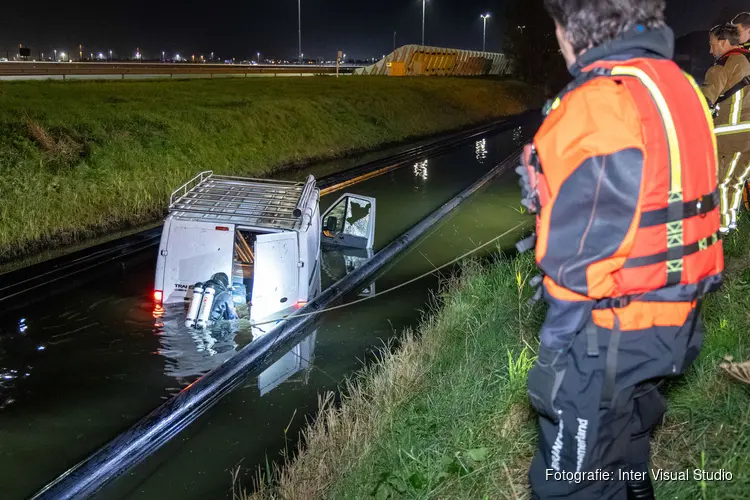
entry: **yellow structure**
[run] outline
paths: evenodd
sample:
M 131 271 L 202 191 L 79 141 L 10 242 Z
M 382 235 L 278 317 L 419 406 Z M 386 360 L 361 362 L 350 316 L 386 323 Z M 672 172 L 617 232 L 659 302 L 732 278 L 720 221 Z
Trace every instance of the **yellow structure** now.
M 510 74 L 511 66 L 511 61 L 505 54 L 414 45 L 406 45 L 398 49 L 373 65 L 357 69 L 354 74 L 363 75 L 418 76 L 472 76 L 490 75 L 501 76 Z

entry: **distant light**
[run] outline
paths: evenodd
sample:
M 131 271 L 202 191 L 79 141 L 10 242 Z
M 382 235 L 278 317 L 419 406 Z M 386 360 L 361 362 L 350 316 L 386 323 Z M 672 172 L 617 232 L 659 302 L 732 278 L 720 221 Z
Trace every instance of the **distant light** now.
M 103 59 L 104 57 L 105 56 L 101 53 L 99 53 L 98 56 L 99 59 Z
M 36 348 L 38 349 L 36 350 L 41 351 L 45 350 L 45 346 L 41 345 Z

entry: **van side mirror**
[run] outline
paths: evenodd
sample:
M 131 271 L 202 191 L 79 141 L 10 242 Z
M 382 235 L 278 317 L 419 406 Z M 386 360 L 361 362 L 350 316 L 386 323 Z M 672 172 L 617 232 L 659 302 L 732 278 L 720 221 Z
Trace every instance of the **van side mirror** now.
M 325 224 L 325 228 L 326 230 L 331 232 L 335 232 L 337 228 L 338 222 L 337 218 L 334 216 L 329 216 L 326 220 Z

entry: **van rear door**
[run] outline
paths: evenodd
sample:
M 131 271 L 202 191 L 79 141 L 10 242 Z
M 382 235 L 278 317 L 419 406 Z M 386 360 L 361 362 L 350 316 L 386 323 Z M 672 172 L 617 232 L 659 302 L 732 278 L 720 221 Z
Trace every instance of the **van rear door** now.
M 372 249 L 374 243 L 376 199 L 349 193 L 345 193 L 323 214 L 323 233 L 322 242 L 327 245 L 366 249 Z
M 282 232 L 281 233 L 259 234 L 255 242 L 255 271 L 253 283 L 252 303 L 250 309 L 251 321 L 256 322 L 273 319 L 283 311 L 294 307 L 298 300 L 299 262 L 297 232 Z M 262 330 L 268 330 L 273 325 L 269 325 Z
M 159 257 L 165 259 L 164 272 L 164 303 L 175 303 L 183 301 L 196 282 L 208 281 L 214 273 L 223 272 L 231 277 L 234 242 L 234 225 L 187 221 L 171 219 L 165 255 Z

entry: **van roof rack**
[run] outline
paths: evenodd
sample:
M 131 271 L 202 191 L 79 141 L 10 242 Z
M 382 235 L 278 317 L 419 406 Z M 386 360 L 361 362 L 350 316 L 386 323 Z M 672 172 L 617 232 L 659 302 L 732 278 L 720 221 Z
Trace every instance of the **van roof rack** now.
M 244 225 L 272 229 L 296 230 L 300 228 L 303 212 L 309 198 L 315 188 L 315 179 L 311 174 L 305 182 L 296 182 L 214 175 L 212 171 L 204 171 L 174 191 L 170 198 L 169 211 L 176 219 L 185 220 Z

